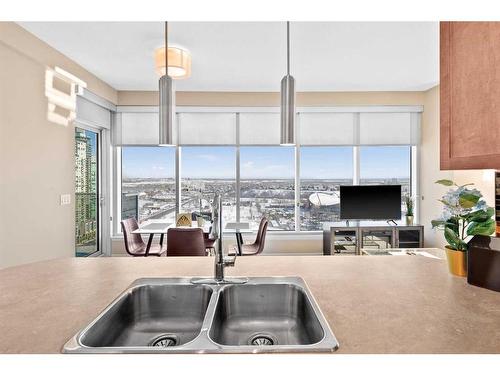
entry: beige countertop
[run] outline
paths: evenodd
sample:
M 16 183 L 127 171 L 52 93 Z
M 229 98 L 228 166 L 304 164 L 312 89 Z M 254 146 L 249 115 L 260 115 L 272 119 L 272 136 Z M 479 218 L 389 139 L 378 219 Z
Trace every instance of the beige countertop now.
M 316 256 L 260 256 L 239 258 L 235 268 L 227 270 L 229 275 L 264 276 L 300 276 L 305 280 L 329 323 L 340 344 L 339 353 L 500 353 L 500 293 L 468 285 L 465 279 L 449 275 L 444 260 L 415 256 L 330 257 Z M 213 258 L 102 258 L 64 259 L 37 263 L 0 270 L 0 353 L 58 353 L 67 340 L 86 325 L 135 279 L 144 277 L 200 276 L 213 274 Z

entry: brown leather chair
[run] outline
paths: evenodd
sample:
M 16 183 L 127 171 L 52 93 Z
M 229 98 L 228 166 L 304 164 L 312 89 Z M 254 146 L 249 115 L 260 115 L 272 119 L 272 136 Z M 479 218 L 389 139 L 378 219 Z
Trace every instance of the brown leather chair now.
M 140 234 L 133 234 L 132 232 L 138 228 L 138 224 L 136 218 L 130 218 L 125 220 L 121 221 L 121 225 L 125 244 L 125 248 L 128 254 L 135 257 L 154 256 L 162 256 L 166 253 L 166 249 L 164 246 L 156 244 L 152 244 L 148 254 L 146 254 L 146 250 L 147 246 L 144 242 Z
M 167 234 L 167 256 L 207 256 L 203 234 L 203 230 L 200 228 L 169 228 Z
M 260 223 L 255 242 L 251 244 L 243 244 L 241 249 L 242 251 L 242 256 L 257 255 L 261 253 L 264 249 L 266 233 L 267 233 L 268 222 L 267 218 L 263 217 Z

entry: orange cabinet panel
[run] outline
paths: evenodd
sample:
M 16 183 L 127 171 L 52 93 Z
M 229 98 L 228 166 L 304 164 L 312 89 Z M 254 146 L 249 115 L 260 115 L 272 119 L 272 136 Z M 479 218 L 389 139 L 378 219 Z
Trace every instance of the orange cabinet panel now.
M 441 124 L 440 141 L 440 153 L 441 169 L 500 169 L 500 22 L 440 22 L 440 120 Z

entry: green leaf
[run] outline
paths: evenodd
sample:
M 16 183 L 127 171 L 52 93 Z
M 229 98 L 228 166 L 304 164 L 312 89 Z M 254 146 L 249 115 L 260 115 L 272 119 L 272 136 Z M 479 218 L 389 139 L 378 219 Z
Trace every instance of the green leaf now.
M 483 222 L 491 218 L 494 214 L 494 209 L 491 207 L 489 207 L 485 210 L 480 210 L 472 212 L 469 214 L 464 216 L 464 218 L 471 222 Z
M 467 209 L 472 208 L 476 205 L 481 197 L 480 195 L 475 194 L 467 192 L 468 193 L 464 193 L 459 196 L 459 202 L 460 206 Z
M 460 243 L 461 241 L 457 234 L 450 228 L 446 227 L 444 231 L 444 236 L 446 240 L 452 248 L 456 249 L 460 249 Z
M 434 183 L 440 184 L 446 186 L 452 186 L 454 184 L 453 181 L 446 179 L 441 179 L 439 180 L 438 180 Z
M 438 201 L 445 205 L 450 207 L 454 207 L 454 206 L 450 204 L 450 203 L 443 199 L 438 199 Z
M 473 236 L 476 235 L 483 235 L 488 236 L 494 233 L 496 224 L 494 220 L 490 218 L 490 219 L 487 220 L 483 222 L 474 222 L 469 225 L 467 229 L 467 235 Z
M 442 220 L 432 220 L 431 222 L 432 228 L 440 228 L 444 227 L 444 226 L 446 223 L 446 221 Z

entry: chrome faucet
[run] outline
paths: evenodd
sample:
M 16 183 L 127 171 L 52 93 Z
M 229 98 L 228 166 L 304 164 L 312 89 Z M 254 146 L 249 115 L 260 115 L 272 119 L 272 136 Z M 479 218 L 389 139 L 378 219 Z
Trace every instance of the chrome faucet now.
M 236 255 L 231 258 L 226 258 L 224 255 L 224 250 L 222 240 L 222 200 L 220 195 L 216 193 L 212 206 L 212 218 L 213 222 L 211 231 L 208 237 L 216 241 L 215 252 L 214 275 L 215 280 L 222 282 L 224 281 L 224 271 L 225 267 L 231 267 L 235 265 Z
M 209 236 L 210 239 L 215 240 L 214 279 L 194 279 L 190 281 L 193 283 L 200 284 L 232 284 L 240 284 L 245 283 L 249 280 L 246 278 L 225 278 L 225 267 L 234 267 L 236 259 L 236 254 L 232 257 L 224 257 L 224 250 L 222 240 L 222 200 L 220 194 L 215 194 L 212 206 L 212 224 Z

